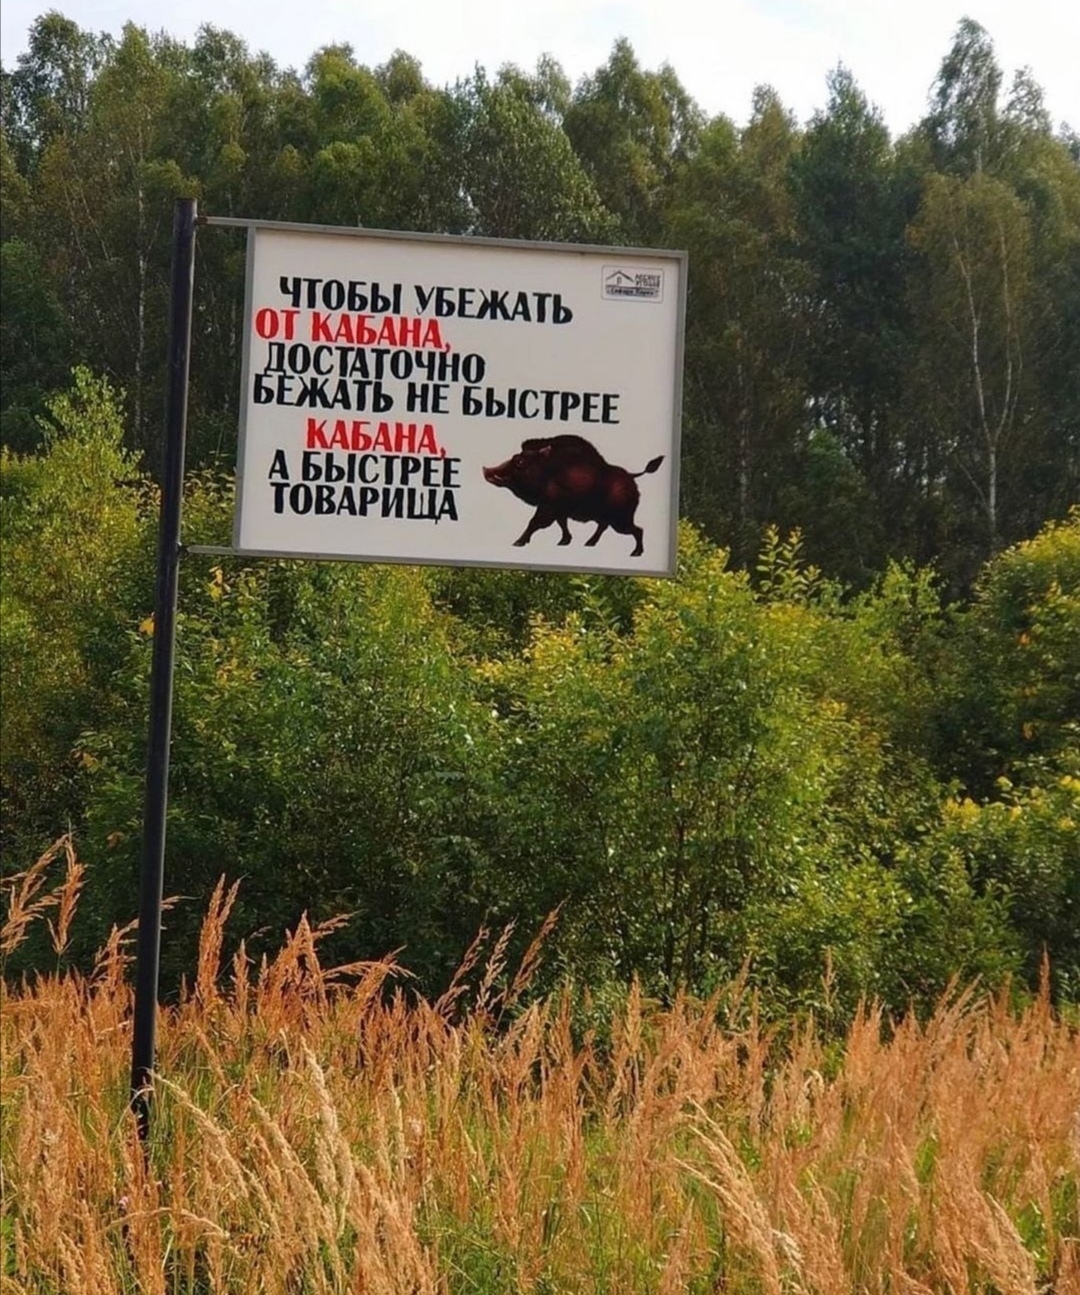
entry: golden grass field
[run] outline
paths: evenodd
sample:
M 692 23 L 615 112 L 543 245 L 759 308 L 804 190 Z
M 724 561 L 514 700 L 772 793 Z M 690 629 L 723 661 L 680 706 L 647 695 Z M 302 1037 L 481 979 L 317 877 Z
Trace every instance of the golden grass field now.
M 145 1156 L 128 1109 L 131 1002 L 127 971 L 129 933 L 115 932 L 92 975 L 47 975 L 2 987 L 2 1295 L 235 1292 L 239 1295 L 414 1295 L 713 1292 L 734 1295 L 968 1292 L 1071 1295 L 1080 1291 L 1080 1034 L 1052 1010 L 1045 993 L 1021 1005 L 971 992 L 951 994 L 927 1020 L 890 1022 L 868 1004 L 842 1038 L 825 1040 L 814 1025 L 766 1029 L 740 984 L 707 1003 L 683 999 L 663 1008 L 632 991 L 601 1037 L 581 1029 L 569 995 L 523 1005 L 521 995 L 539 950 L 535 944 L 516 974 L 505 967 L 506 938 L 473 948 L 450 991 L 430 1004 L 409 992 L 408 977 L 390 961 L 324 970 L 316 953 L 321 931 L 302 922 L 273 959 L 253 968 L 241 949 L 228 968 L 218 967 L 232 895 L 221 887 L 207 915 L 193 985 L 161 1015 L 151 1144 Z M 67 942 L 83 871 L 66 840 L 11 885 L 3 946 L 10 953 L 33 923 L 47 922 L 58 951 Z M 46 876 L 66 859 L 67 876 L 51 891 Z

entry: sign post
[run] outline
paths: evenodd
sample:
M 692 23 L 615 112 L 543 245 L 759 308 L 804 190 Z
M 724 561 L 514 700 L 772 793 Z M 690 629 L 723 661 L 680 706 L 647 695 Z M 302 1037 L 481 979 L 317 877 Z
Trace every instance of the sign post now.
M 245 229 L 248 240 L 234 546 L 186 546 L 184 552 L 247 557 L 287 557 L 667 576 L 675 570 L 687 254 L 682 252 L 523 242 L 301 225 L 198 215 L 195 200 L 178 200 L 174 220 L 165 440 L 157 568 L 130 1100 L 142 1139 L 148 1135 L 155 1049 L 173 678 L 196 224 Z
M 165 430 L 157 557 L 144 820 L 141 866 L 131 1080 L 131 1104 L 142 1139 L 148 1136 L 155 1049 L 172 702 L 176 607 L 181 546 L 180 532 L 185 450 L 197 204 L 193 199 L 177 199 L 174 210 Z

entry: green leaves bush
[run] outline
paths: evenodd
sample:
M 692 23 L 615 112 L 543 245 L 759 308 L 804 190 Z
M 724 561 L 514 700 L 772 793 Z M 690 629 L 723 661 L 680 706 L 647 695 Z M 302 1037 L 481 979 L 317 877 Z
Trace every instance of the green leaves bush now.
M 244 879 L 233 925 L 256 955 L 300 916 L 354 915 L 331 939 L 328 957 L 374 957 L 400 947 L 426 987 L 443 985 L 479 927 L 513 922 L 522 943 L 559 907 L 544 974 L 613 998 L 636 976 L 648 993 L 708 992 L 745 969 L 770 1011 L 846 1018 L 861 996 L 876 995 L 897 1008 L 933 1000 L 953 977 L 1034 982 L 1045 950 L 1061 997 L 1078 993 L 1080 878 L 1075 714 L 1078 515 L 991 562 L 969 608 L 944 607 L 930 572 L 897 565 L 855 599 L 804 563 L 798 539 L 768 533 L 754 581 L 692 527 L 683 526 L 678 578 L 667 581 L 186 557 L 181 578 L 166 888 L 187 898 L 169 913 L 163 960 L 168 983 L 191 970 L 196 924 L 220 873 Z M 119 409 L 108 386 L 79 371 L 70 392 L 53 402 L 44 454 L 3 457 L 3 772 L 5 868 L 21 867 L 70 822 L 91 871 L 82 954 L 135 911 L 148 701 L 156 493 L 121 448 Z M 228 536 L 232 482 L 203 473 L 189 479 L 184 528 L 188 542 L 220 542 Z

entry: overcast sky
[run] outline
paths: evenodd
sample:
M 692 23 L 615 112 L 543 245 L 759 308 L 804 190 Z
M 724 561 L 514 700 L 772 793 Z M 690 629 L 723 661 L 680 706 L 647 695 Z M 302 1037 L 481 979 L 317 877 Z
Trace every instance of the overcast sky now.
M 910 127 L 924 112 L 928 90 L 961 17 L 968 13 L 989 31 L 1008 82 L 1016 68 L 1029 65 L 1045 92 L 1052 119 L 1080 128 L 1080 5 L 1076 0 L 803 0 L 495 0 L 319 0 L 313 3 L 277 4 L 256 0 L 194 0 L 185 6 L 164 6 L 151 0 L 67 0 L 59 9 L 86 29 L 118 33 L 127 20 L 190 42 L 201 24 L 210 23 L 238 34 L 254 49 L 267 51 L 280 65 L 301 68 L 316 49 L 330 43 L 350 43 L 363 64 L 378 65 L 398 47 L 419 58 L 428 81 L 442 85 L 469 74 L 477 63 L 491 71 L 509 61 L 531 70 L 540 54 L 553 54 L 573 82 L 605 61 L 617 37 L 628 37 L 641 63 L 650 69 L 669 62 L 686 88 L 706 111 L 746 121 L 754 85 L 770 83 L 802 122 L 824 103 L 826 73 L 840 61 L 849 67 L 896 134 Z M 28 28 L 46 6 L 29 0 L 4 0 L 0 9 L 0 43 L 4 67 L 11 68 L 25 47 Z

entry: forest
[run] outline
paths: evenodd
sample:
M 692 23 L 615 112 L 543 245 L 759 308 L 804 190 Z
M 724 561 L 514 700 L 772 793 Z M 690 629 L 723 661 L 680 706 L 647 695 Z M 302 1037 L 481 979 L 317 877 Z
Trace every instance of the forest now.
M 2 860 L 17 875 L 68 832 L 88 873 L 64 964 L 83 968 L 136 913 L 173 200 L 195 195 L 204 214 L 688 251 L 679 574 L 674 580 L 187 558 L 183 564 L 172 762 L 164 981 L 170 994 L 192 975 L 200 925 L 219 876 L 240 880 L 229 932 L 257 959 L 302 918 L 331 923 L 324 946 L 340 962 L 399 953 L 424 991 L 442 992 L 478 931 L 504 931 L 508 951 L 546 931 L 539 987 L 574 986 L 582 1019 L 603 1018 L 635 983 L 667 1004 L 683 989 L 706 996 L 742 974 L 778 1020 L 807 1012 L 840 1030 L 868 997 L 897 1010 L 929 1007 L 953 980 L 1035 989 L 1044 972 L 1056 1002 L 1080 998 L 1080 136 L 1050 121 L 1032 71 L 1003 72 L 987 31 L 965 18 L 945 52 L 921 121 L 895 139 L 849 69 L 830 75 L 823 109 L 800 125 L 769 86 L 756 91 L 744 125 L 703 115 L 670 67 L 646 70 L 626 42 L 574 87 L 552 57 L 434 87 L 406 52 L 372 68 L 347 44 L 317 50 L 301 70 L 280 68 L 227 32 L 205 26 L 191 46 L 129 25 L 115 41 L 50 12 L 33 24 L 26 53 L 2 73 L 0 301 Z M 199 238 L 184 538 L 226 544 L 232 509 L 245 255 L 240 233 L 216 229 Z M 7 972 L 56 964 L 43 925 L 13 951 Z
M 964 18 L 944 54 L 921 120 L 895 139 L 850 70 L 838 66 L 804 124 L 764 85 L 740 122 L 703 114 L 670 67 L 648 70 L 625 41 L 575 86 L 552 57 L 435 87 L 404 51 L 377 67 L 343 44 L 288 70 L 210 26 L 189 45 L 130 25 L 112 39 L 47 12 L 2 80 L 0 115 L 0 1285 L 5 1295 L 716 1295 L 1067 1295 L 1080 1279 L 1080 137 L 1049 119 L 1034 71 L 1004 72 L 987 31 Z M 182 195 L 207 215 L 686 251 L 689 262 L 678 565 L 673 579 L 185 554 L 181 563 L 158 1036 L 149 1126 L 131 1114 L 132 967 L 143 813 L 163 433 L 171 213 Z M 234 506 L 245 249 L 239 230 L 213 226 L 198 233 L 184 538 L 188 545 L 228 545 Z

